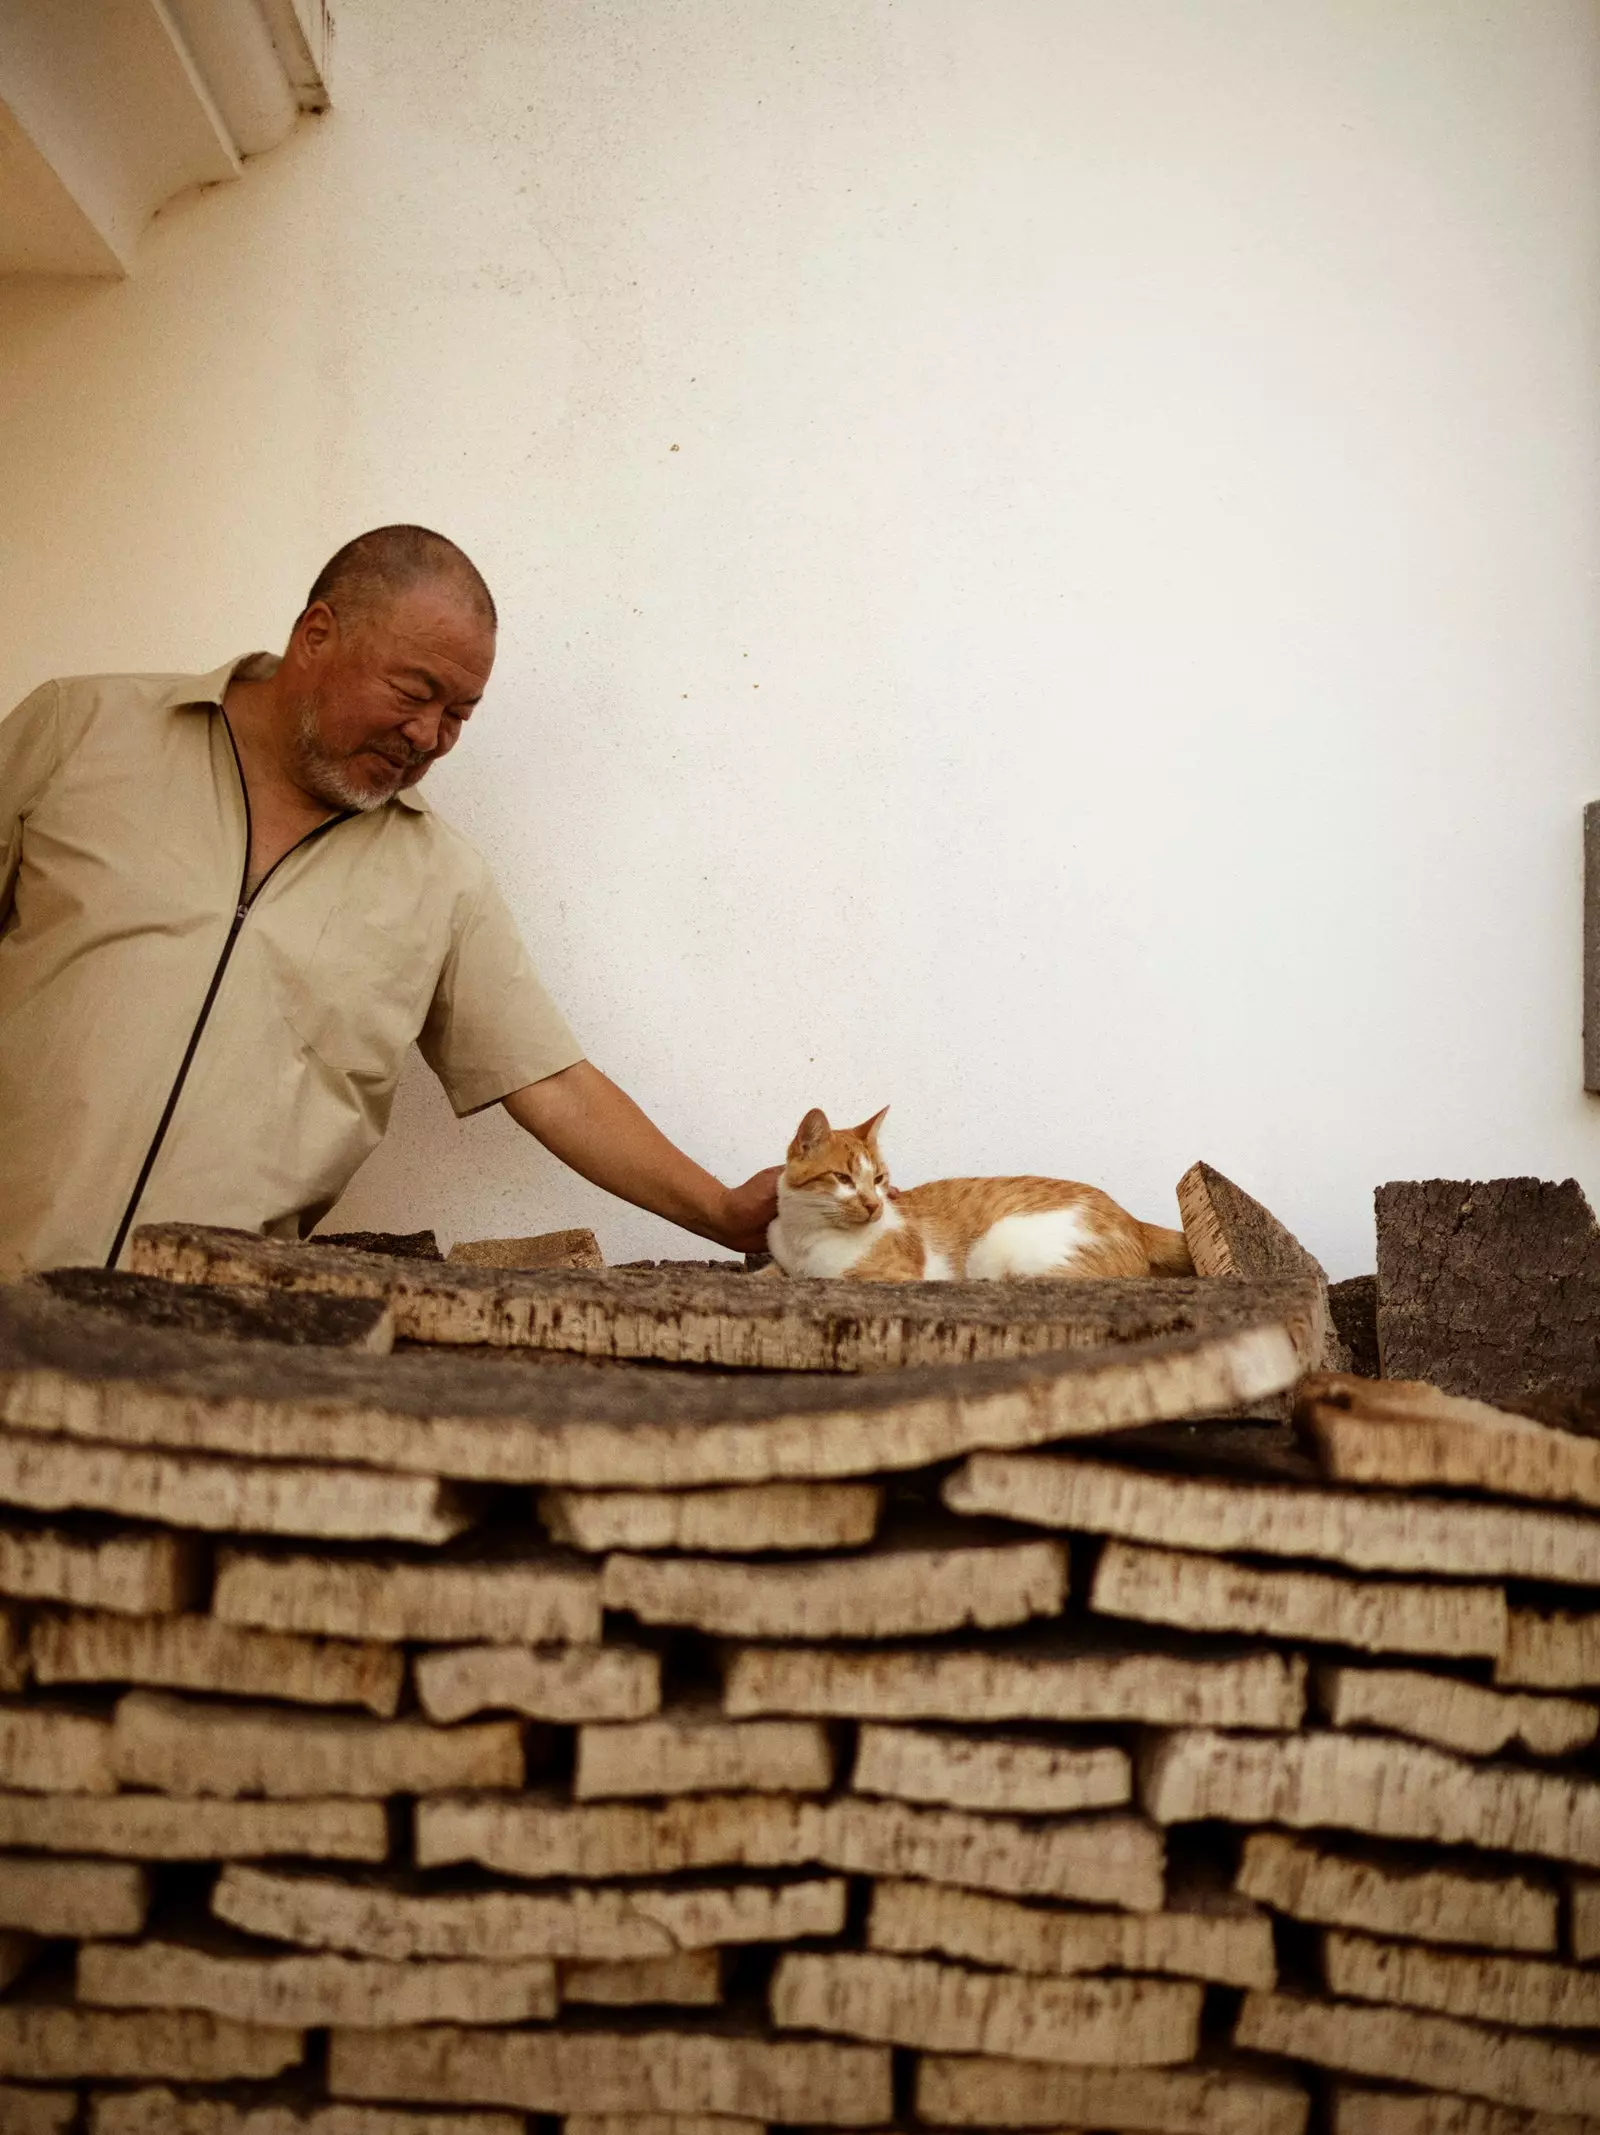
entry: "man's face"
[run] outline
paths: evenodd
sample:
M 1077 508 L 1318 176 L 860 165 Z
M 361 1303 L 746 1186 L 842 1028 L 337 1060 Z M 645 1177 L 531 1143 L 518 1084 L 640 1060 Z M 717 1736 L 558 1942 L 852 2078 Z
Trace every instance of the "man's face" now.
M 380 612 L 344 620 L 325 608 L 314 608 L 301 623 L 296 650 L 305 679 L 297 703 L 298 723 L 293 745 L 297 783 L 327 806 L 370 811 L 422 779 L 432 764 L 452 748 L 488 682 L 495 653 L 495 631 L 463 591 L 444 579 L 419 583 L 398 595 Z

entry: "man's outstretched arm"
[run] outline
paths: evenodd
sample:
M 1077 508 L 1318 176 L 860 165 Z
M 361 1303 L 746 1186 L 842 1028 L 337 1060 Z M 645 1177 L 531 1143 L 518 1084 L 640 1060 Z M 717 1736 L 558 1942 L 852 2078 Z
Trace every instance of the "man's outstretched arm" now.
M 727 1188 L 677 1148 L 624 1091 L 586 1060 L 509 1094 L 502 1102 L 512 1118 L 570 1168 L 603 1189 L 736 1252 L 765 1250 L 767 1226 L 776 1214 L 777 1168 L 760 1172 L 739 1187 Z

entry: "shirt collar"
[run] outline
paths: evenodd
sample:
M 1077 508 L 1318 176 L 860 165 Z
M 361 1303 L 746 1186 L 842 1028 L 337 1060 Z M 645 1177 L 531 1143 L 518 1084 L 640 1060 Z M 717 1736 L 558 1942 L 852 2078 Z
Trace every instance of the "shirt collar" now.
M 275 656 L 262 652 L 252 652 L 229 660 L 220 667 L 205 674 L 176 677 L 164 698 L 166 704 L 174 710 L 204 709 L 211 710 L 221 709 L 225 692 L 236 672 L 257 662 L 276 663 Z M 403 788 L 390 799 L 417 813 L 429 812 L 429 805 L 417 788 Z

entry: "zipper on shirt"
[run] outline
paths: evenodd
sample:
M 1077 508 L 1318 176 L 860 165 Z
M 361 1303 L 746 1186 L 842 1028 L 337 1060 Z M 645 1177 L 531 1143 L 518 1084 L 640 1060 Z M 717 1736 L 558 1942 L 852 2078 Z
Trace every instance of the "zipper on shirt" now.
M 165 1104 L 142 1163 L 105 1264 L 110 1270 L 116 1267 L 139 1204 L 162 1147 L 241 930 L 249 912 L 275 874 L 289 858 L 354 812 L 347 810 L 314 827 L 279 857 L 250 894 L 248 887 L 253 824 L 248 788 L 237 746 L 225 710 L 219 707 L 238 776 L 245 815 L 245 852 L 234 914 Z

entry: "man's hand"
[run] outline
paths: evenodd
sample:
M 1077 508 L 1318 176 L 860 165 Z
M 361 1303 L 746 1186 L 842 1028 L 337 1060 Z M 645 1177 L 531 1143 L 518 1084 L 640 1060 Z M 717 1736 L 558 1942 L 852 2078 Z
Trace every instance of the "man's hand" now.
M 596 1185 L 720 1245 L 739 1252 L 765 1250 L 766 1228 L 776 1213 L 777 1170 L 762 1171 L 739 1187 L 727 1188 L 670 1142 L 631 1098 L 588 1061 L 582 1062 L 512 1093 L 502 1101 L 509 1115 L 561 1160 Z

